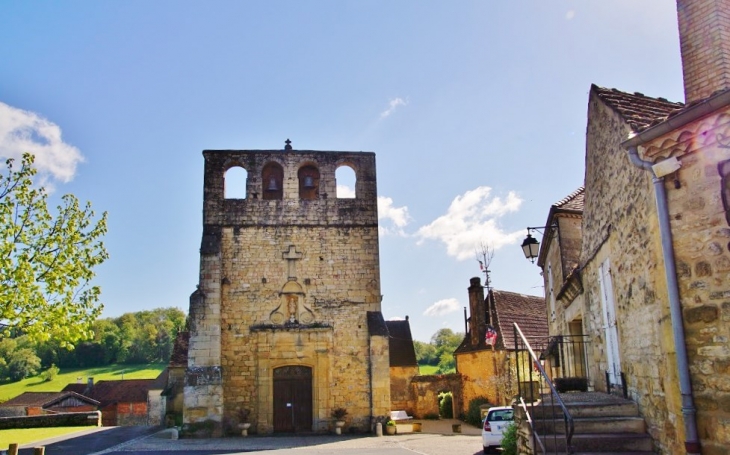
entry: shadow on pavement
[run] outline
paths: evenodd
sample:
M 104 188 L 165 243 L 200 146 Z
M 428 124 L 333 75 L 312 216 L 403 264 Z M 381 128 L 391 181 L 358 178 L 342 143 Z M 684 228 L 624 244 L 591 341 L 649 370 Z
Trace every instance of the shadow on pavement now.
M 153 433 L 160 430 L 158 427 L 116 427 L 104 428 L 99 431 L 84 435 L 61 440 L 63 438 L 57 438 L 30 444 L 19 450 L 19 455 L 32 455 L 35 447 L 45 446 L 45 455 L 85 455 L 105 450 L 115 446 Z

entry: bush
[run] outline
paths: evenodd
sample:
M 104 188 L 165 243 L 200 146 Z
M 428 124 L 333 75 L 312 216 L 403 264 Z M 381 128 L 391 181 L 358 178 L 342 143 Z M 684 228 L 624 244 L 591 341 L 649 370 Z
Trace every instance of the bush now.
M 46 370 L 42 373 L 42 377 L 45 382 L 49 382 L 55 380 L 60 370 L 55 364 L 51 364 L 51 366 Z
M 513 423 L 504 429 L 501 443 L 502 451 L 502 455 L 517 455 L 517 426 Z
M 441 417 L 450 419 L 453 418 L 453 397 L 451 392 L 440 394 L 439 411 Z
M 484 396 L 480 396 L 473 399 L 469 402 L 468 410 L 465 416 L 465 421 L 470 424 L 476 427 L 481 427 L 481 422 L 482 422 L 480 406 L 486 404 L 490 404 L 488 399 Z

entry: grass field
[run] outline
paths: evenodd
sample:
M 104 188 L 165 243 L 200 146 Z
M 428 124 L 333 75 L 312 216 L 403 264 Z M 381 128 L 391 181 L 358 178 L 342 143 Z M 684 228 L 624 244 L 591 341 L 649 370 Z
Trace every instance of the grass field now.
M 127 365 L 117 365 L 80 369 L 62 369 L 53 381 L 45 382 L 40 375 L 16 382 L 10 382 L 0 383 L 0 403 L 26 392 L 57 392 L 62 390 L 66 385 L 80 381 L 86 383 L 88 377 L 93 377 L 94 381 L 105 380 L 134 379 L 155 379 L 164 369 L 167 364 L 157 364 Z
M 437 374 L 438 367 L 433 365 L 423 365 L 419 364 L 419 374 L 422 375 L 432 375 Z
M 52 428 L 15 429 L 7 430 L 0 430 L 0 451 L 8 450 L 10 443 L 16 443 L 21 446 L 27 444 L 38 441 L 59 436 L 82 431 L 92 427 L 54 427 Z

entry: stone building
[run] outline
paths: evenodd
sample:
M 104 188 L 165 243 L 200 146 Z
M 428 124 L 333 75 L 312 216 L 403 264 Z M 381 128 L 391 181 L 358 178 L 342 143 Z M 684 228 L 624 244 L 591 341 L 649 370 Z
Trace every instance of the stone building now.
M 730 234 L 730 184 L 730 54 L 730 3 L 726 0 L 681 0 L 677 1 L 686 104 L 592 86 L 589 98 L 584 199 L 579 228 L 559 226 L 560 235 L 542 243 L 540 259 L 548 299 L 554 299 L 555 319 L 550 323 L 551 335 L 581 332 L 588 338 L 585 358 L 590 387 L 601 391 L 626 389 L 628 396 L 636 402 L 660 453 L 730 454 L 730 325 L 730 253 L 728 249 Z M 565 269 L 565 257 L 575 259 L 575 242 L 563 242 L 563 229 L 569 238 L 580 232 L 580 253 L 574 267 Z
M 394 320 L 386 321 L 389 335 L 389 347 L 390 369 L 391 410 L 406 410 L 411 416 L 416 406 L 411 387 L 412 379 L 420 374 L 408 317 L 404 320 Z
M 545 316 L 545 299 L 541 297 L 490 289 L 486 297 L 479 276 L 470 279 L 469 295 L 470 316 L 467 320 L 467 332 L 464 339 L 454 353 L 457 373 L 461 375 L 461 412 L 466 412 L 470 401 L 477 397 L 485 396 L 492 404 L 509 404 L 514 395 L 512 387 L 516 380 L 513 371 L 515 348 L 513 323 L 517 323 L 530 342 L 541 346 L 545 345 L 548 335 L 547 320 Z M 488 344 L 486 337 L 488 328 L 493 331 L 494 337 Z
M 240 409 L 251 411 L 252 430 L 259 433 L 327 431 L 332 425 L 331 410 L 341 407 L 348 409 L 347 426 L 355 430 L 369 431 L 375 418 L 390 413 L 388 333 L 381 311 L 375 154 L 367 152 L 330 152 L 293 150 L 288 140 L 284 150 L 205 150 L 203 154 L 205 161 L 203 215 L 199 286 L 190 298 L 190 330 L 182 416 L 187 426 L 212 425 L 214 434 L 220 433 L 224 419 L 235 420 Z M 351 168 L 356 177 L 355 198 L 337 198 L 336 170 L 344 166 Z M 245 198 L 227 198 L 225 191 L 231 168 L 245 169 Z

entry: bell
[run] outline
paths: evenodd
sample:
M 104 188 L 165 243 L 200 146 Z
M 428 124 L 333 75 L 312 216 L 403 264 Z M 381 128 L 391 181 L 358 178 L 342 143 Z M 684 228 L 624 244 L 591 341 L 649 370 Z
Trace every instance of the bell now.
M 307 176 L 304 177 L 303 187 L 309 189 L 314 188 L 314 182 L 312 177 L 307 175 Z
M 271 177 L 269 183 L 268 188 L 267 186 L 267 191 L 278 191 L 279 188 L 278 187 L 277 181 L 275 177 Z

